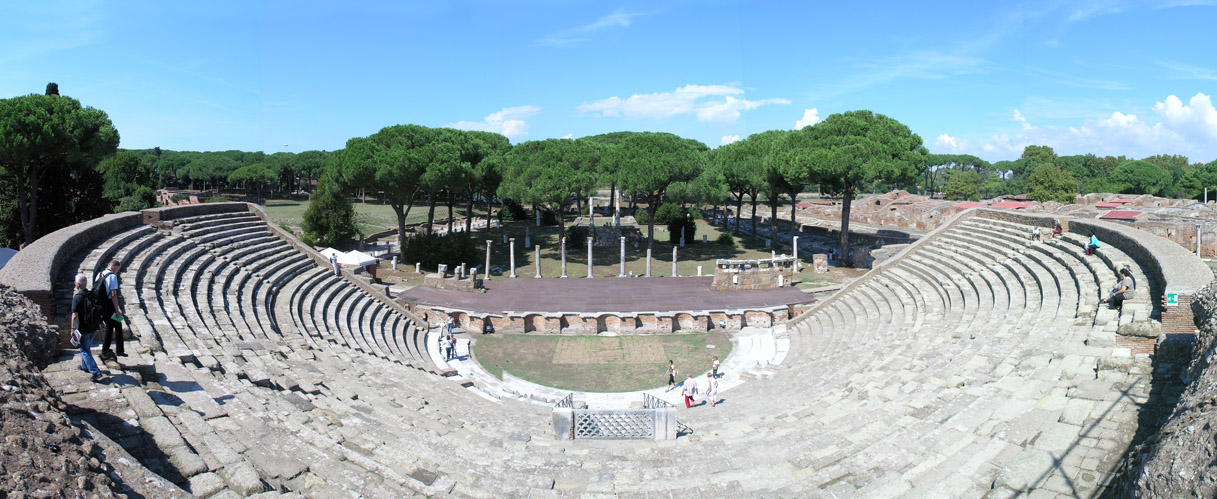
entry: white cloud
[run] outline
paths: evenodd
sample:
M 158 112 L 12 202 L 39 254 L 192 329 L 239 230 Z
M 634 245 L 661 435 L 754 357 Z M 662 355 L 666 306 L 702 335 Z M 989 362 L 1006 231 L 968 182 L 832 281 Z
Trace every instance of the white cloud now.
M 647 94 L 634 94 L 627 98 L 615 96 L 577 106 L 578 111 L 608 117 L 623 117 L 631 119 L 661 119 L 684 114 L 695 114 L 700 122 L 724 124 L 732 123 L 740 117 L 741 111 L 750 110 L 769 104 L 790 104 L 789 100 L 780 98 L 764 99 L 752 101 L 742 98 L 743 90 L 734 85 L 694 85 L 690 84 L 670 92 L 662 92 Z
M 1078 2 L 1069 14 L 1066 22 L 1075 22 L 1087 20 L 1095 17 L 1122 12 L 1125 7 L 1121 0 L 1090 0 L 1082 2 Z
M 514 142 L 528 134 L 528 125 L 523 119 L 535 114 L 542 109 L 532 105 L 508 107 L 486 116 L 481 122 L 461 121 L 447 125 L 452 128 L 467 130 L 476 130 L 500 133 Z
M 1153 105 L 1154 117 L 1144 118 L 1135 114 L 1116 111 L 1103 117 L 1082 120 L 1080 124 L 1065 126 L 1033 126 L 1020 110 L 1014 110 L 1013 121 L 1020 124 L 1020 130 L 1016 135 L 996 134 L 976 146 L 965 140 L 945 134 L 940 135 L 935 142 L 937 149 L 963 153 L 982 154 L 993 159 L 1010 159 L 1018 157 L 1027 145 L 1049 145 L 1060 155 L 1093 153 L 1099 155 L 1124 155 L 1136 158 L 1159 154 L 1185 154 L 1193 161 L 1210 161 L 1217 156 L 1217 112 L 1210 96 L 1198 92 L 1186 104 L 1174 94 Z
M 1168 96 L 1165 101 L 1156 103 L 1153 107 L 1154 112 L 1163 117 L 1163 123 L 1170 128 L 1178 131 L 1186 137 L 1201 140 L 1217 140 L 1217 112 L 1210 97 L 1203 93 L 1198 93 L 1190 99 L 1188 106 L 1183 104 L 1175 95 Z
M 818 115 L 818 109 L 816 108 L 805 109 L 802 118 L 796 121 L 794 128 L 797 130 L 817 123 L 822 120 Z
M 720 145 L 725 145 L 730 144 L 736 142 L 740 140 L 740 135 L 723 135 L 721 139 Z
M 935 145 L 936 152 L 951 154 L 957 154 L 962 153 L 969 147 L 966 141 L 957 137 L 950 136 L 949 134 L 943 133 L 936 138 Z
M 1022 129 L 1025 132 L 1029 131 L 1035 128 L 1029 123 L 1018 109 L 1014 109 L 1013 114 L 1013 120 L 1017 122 L 1021 123 Z
M 630 13 L 618 11 L 604 16 L 589 24 L 556 32 L 543 37 L 536 42 L 540 45 L 557 46 L 563 46 L 575 44 L 585 41 L 594 33 L 614 28 L 628 28 L 632 23 L 634 18 L 646 15 L 649 13 Z

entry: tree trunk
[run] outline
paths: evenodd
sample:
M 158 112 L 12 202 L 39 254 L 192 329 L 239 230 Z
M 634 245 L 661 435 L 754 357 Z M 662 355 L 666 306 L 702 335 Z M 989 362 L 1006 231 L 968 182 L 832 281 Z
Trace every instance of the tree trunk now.
M 846 262 L 846 266 L 852 266 L 848 260 L 849 252 L 849 232 L 848 232 L 851 203 L 854 196 L 854 186 L 848 183 L 843 190 L 843 199 L 839 249 L 840 261 Z
M 730 232 L 734 235 L 734 234 L 738 234 L 739 226 L 741 222 L 742 208 L 744 193 L 742 189 L 737 197 L 736 206 L 736 224 L 732 227 Z
M 471 234 L 472 228 L 472 223 L 474 216 L 474 197 L 471 192 L 468 196 L 467 209 L 466 219 L 465 224 L 465 230 L 466 234 Z
M 769 200 L 769 202 L 771 209 L 771 219 L 770 224 L 771 232 L 770 237 L 773 241 L 773 247 L 777 247 L 779 229 L 777 224 L 778 220 L 778 205 L 780 202 L 780 196 L 775 195 L 774 198 Z
M 790 214 L 791 230 L 794 232 L 799 233 L 799 226 L 796 220 L 797 197 L 798 193 L 791 193 L 791 216 Z M 792 242 L 793 245 L 793 239 Z
M 486 217 L 487 232 L 488 234 L 491 226 L 492 206 L 492 197 L 488 195 L 486 199 L 486 208 L 487 212 Z
M 752 235 L 756 236 L 755 228 L 756 230 L 756 213 L 758 202 L 758 191 L 753 191 L 750 196 L 751 200 L 750 225 L 750 230 Z
M 413 197 L 411 196 L 408 202 L 404 206 L 404 211 L 402 203 L 398 202 L 391 202 L 390 206 L 392 207 L 397 219 L 399 242 L 404 239 L 405 229 L 405 222 L 412 208 L 413 201 Z
M 454 221 L 454 208 L 455 200 L 453 196 L 451 190 L 447 194 L 446 203 L 448 212 L 447 231 L 450 235 L 452 232 Z
M 653 198 L 648 198 L 648 206 L 647 210 L 648 214 L 648 249 L 653 249 L 653 244 L 654 240 L 653 236 L 654 230 L 654 225 L 657 199 Z
M 615 181 L 611 183 L 610 192 L 610 196 L 609 201 L 612 208 L 612 212 L 615 218 L 621 216 L 617 211 L 618 205 L 616 199 L 617 194 L 615 188 Z
M 435 206 L 435 201 L 434 197 L 433 192 L 427 192 L 428 211 L 427 220 L 425 225 L 427 234 L 431 234 L 433 231 L 433 225 Z

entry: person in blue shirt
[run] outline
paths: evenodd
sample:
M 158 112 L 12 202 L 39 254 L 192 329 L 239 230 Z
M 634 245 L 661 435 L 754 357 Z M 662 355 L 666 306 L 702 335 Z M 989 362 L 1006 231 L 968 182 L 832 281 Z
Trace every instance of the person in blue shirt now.
M 1091 234 L 1089 242 L 1085 246 L 1085 251 L 1086 255 L 1090 255 L 1096 250 L 1100 248 L 1100 243 L 1096 235 Z
M 105 299 L 102 301 L 103 315 L 102 327 L 104 334 L 100 359 L 105 360 L 115 360 L 119 357 L 125 357 L 122 321 L 124 315 L 120 302 L 118 273 L 120 268 L 120 261 L 116 259 L 111 261 L 110 266 L 98 276 L 99 283 L 94 286 L 103 286 Z M 114 351 L 110 350 L 112 341 L 114 345 Z

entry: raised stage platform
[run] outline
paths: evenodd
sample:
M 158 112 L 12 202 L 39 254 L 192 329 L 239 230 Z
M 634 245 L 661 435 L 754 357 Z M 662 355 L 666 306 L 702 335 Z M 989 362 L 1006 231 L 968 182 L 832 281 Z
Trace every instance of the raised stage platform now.
M 497 330 L 537 332 L 669 332 L 679 330 L 707 330 L 722 321 L 735 328 L 751 325 L 762 327 L 784 322 L 805 310 L 816 299 L 795 288 L 761 290 L 715 291 L 710 288 L 713 277 L 667 277 L 663 278 L 627 278 L 565 279 L 503 278 L 486 283 L 486 293 L 474 293 L 415 287 L 402 292 L 395 298 L 413 310 L 431 312 L 429 322 L 444 321 L 450 314 L 464 327 L 481 328 L 483 319 L 489 318 Z

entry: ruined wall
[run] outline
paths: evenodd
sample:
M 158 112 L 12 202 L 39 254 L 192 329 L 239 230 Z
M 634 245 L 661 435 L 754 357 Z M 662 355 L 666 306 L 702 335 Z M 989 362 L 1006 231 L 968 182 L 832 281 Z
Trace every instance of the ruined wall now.
M 1217 353 L 1217 280 L 1192 296 L 1192 310 L 1200 330 L 1186 377 L 1190 382 L 1167 421 L 1157 433 L 1149 438 L 1133 459 L 1132 479 L 1134 483 L 1132 494 L 1138 497 L 1217 497 L 1217 395 L 1217 367 L 1213 366 Z
M 5 439 L 0 454 L 0 496 L 12 497 L 110 497 L 119 486 L 106 475 L 111 469 L 102 461 L 99 447 L 82 429 L 71 422 L 66 412 L 68 408 L 58 397 L 38 369 L 57 355 L 57 333 L 49 327 L 33 303 L 9 287 L 0 284 L 0 375 L 0 425 Z

